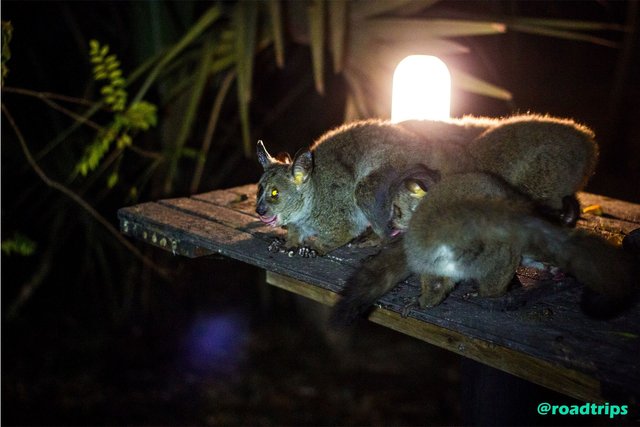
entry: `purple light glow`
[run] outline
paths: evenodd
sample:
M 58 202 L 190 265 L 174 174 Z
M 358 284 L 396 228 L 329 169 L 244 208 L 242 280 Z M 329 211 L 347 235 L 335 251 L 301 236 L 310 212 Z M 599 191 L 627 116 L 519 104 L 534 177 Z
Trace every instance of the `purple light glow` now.
M 249 330 L 247 317 L 238 312 L 225 312 L 205 315 L 196 318 L 188 334 L 186 342 L 187 348 L 187 360 L 190 366 L 199 370 L 224 374 L 234 373 L 245 356 L 245 345 L 248 339 Z

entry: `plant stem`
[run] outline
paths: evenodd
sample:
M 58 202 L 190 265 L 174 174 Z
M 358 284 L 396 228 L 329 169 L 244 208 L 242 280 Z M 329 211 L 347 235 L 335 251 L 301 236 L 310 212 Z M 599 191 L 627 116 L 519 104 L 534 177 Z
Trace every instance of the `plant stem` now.
M 21 88 L 6 87 L 1 90 L 11 93 L 14 93 L 37 98 L 41 100 L 55 110 L 60 112 L 70 117 L 80 124 L 85 124 L 99 131 L 103 129 L 100 125 L 90 120 L 86 117 L 69 110 L 55 102 L 51 99 L 56 99 L 64 101 L 88 106 L 93 104 L 91 101 L 84 99 L 77 98 L 45 92 L 39 92 Z
M 197 159 L 196 167 L 190 187 L 190 191 L 192 194 L 197 192 L 200 185 L 202 175 L 206 160 L 211 146 L 213 135 L 216 129 L 223 102 L 227 94 L 236 75 L 234 71 L 230 71 L 223 80 L 213 105 L 209 119 L 200 154 Z
M 164 191 L 167 194 L 171 193 L 174 179 L 177 172 L 178 162 L 182 154 L 182 150 L 192 130 L 196 115 L 197 109 L 206 85 L 213 54 L 213 41 L 211 37 L 207 37 L 201 50 L 201 57 L 199 66 L 197 70 L 188 103 L 181 121 L 180 129 L 175 142 L 167 147 L 168 170 L 165 178 Z
M 43 99 L 54 99 L 67 102 L 72 103 L 88 106 L 92 105 L 94 103 L 88 99 L 73 97 L 69 96 L 50 92 L 40 92 L 22 88 L 14 87 L 8 87 L 6 86 L 2 88 L 2 91 L 40 98 Z
M 142 86 L 132 101 L 131 104 L 141 101 L 144 96 L 165 66 L 187 46 L 195 40 L 204 30 L 221 16 L 221 11 L 219 6 L 213 6 L 206 12 L 200 18 L 183 37 L 178 43 L 176 43 L 156 65 L 147 77 Z
M 36 162 L 31 153 L 21 132 L 4 103 L 2 103 L 1 108 L 17 137 L 26 158 L 33 170 L 46 185 L 64 194 L 85 210 L 97 221 L 102 225 L 127 249 L 131 252 L 146 265 L 152 268 L 164 277 L 168 277 L 169 273 L 145 256 L 131 243 L 121 235 L 119 231 L 88 203 L 83 199 L 71 190 L 58 182 L 49 178 Z

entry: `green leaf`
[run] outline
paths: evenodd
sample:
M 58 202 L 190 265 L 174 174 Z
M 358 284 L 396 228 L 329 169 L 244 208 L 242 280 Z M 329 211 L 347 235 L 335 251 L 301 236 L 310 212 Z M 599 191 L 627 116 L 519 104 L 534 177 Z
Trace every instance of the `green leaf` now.
M 124 122 L 128 126 L 134 129 L 147 130 L 157 124 L 157 108 L 155 105 L 145 101 L 139 101 L 141 102 L 134 103 L 129 107 L 124 115 L 119 116 Z
M 446 55 L 465 54 L 469 53 L 469 49 L 462 44 L 444 39 L 427 39 L 418 44 L 413 41 L 401 41 L 390 43 L 378 43 L 374 45 L 376 51 L 375 62 L 373 58 L 364 58 L 367 54 L 353 56 L 358 58 L 357 63 L 372 67 L 374 70 L 379 68 L 386 69 L 393 71 L 399 62 L 407 56 L 412 55 L 432 55 L 441 57 Z
M 201 59 L 196 74 L 196 78 L 188 102 L 186 110 L 182 119 L 178 135 L 172 148 L 170 148 L 169 165 L 165 180 L 165 184 L 164 188 L 167 193 L 171 192 L 172 183 L 177 171 L 179 156 L 182 152 L 186 142 L 192 131 L 196 116 L 198 106 L 202 97 L 209 73 L 211 61 L 213 57 L 214 42 L 212 38 L 208 37 L 205 41 L 201 53 Z
M 8 74 L 9 70 L 6 64 L 11 57 L 11 53 L 10 49 L 9 44 L 11 40 L 13 32 L 13 28 L 10 21 L 2 21 L 2 38 L 1 61 L 1 79 L 0 84 L 4 86 L 4 80 Z
M 219 88 L 211 110 L 201 149 L 198 156 L 198 160 L 196 164 L 194 174 L 190 186 L 190 191 L 193 195 L 198 191 L 205 164 L 210 148 L 214 133 L 216 129 L 223 103 L 229 92 L 233 82 L 236 77 L 235 72 L 230 71 L 218 86 Z
M 604 22 L 571 20 L 537 18 L 517 17 L 506 21 L 507 25 L 520 24 L 534 26 L 544 26 L 579 31 L 599 31 L 603 30 L 620 31 L 629 31 L 629 29 L 623 25 L 614 23 Z
M 450 68 L 450 70 L 452 77 L 452 84 L 466 91 L 503 100 L 512 100 L 512 94 L 508 91 L 471 75 L 462 71 Z
M 132 140 L 131 136 L 127 133 L 123 133 L 118 137 L 116 145 L 118 149 L 123 149 L 131 145 L 132 145 Z
M 638 339 L 639 337 L 637 334 L 629 332 L 621 331 L 612 331 L 612 333 L 628 339 Z
M 252 149 L 250 129 L 249 107 L 248 102 L 241 100 L 239 102 L 239 112 L 243 142 L 243 152 L 246 157 L 250 157 L 252 153 Z
M 221 71 L 225 70 L 235 63 L 236 59 L 234 54 L 230 54 L 223 57 L 217 59 L 212 62 L 210 70 L 212 74 L 216 74 Z
M 180 157 L 182 157 L 192 159 L 196 159 L 199 155 L 199 151 L 193 148 L 189 147 L 183 147 L 180 152 Z
M 129 191 L 129 198 L 132 200 L 137 200 L 138 195 L 138 191 L 137 187 L 133 186 L 132 186 Z
M 14 254 L 22 256 L 29 256 L 35 253 L 37 246 L 36 242 L 23 235 L 19 233 L 15 233 L 13 238 L 5 240 L 1 242 L 1 248 L 2 252 L 6 255 L 12 255 Z
M 510 24 L 509 28 L 516 31 L 538 35 L 554 37 L 569 40 L 583 41 L 611 48 L 618 48 L 619 44 L 615 42 L 602 38 L 575 32 L 555 29 L 543 26 L 536 26 L 517 24 Z
M 255 43 L 257 28 L 257 12 L 256 3 L 252 1 L 242 1 L 237 3 L 234 18 L 234 27 L 236 31 L 236 52 L 237 56 L 236 61 L 237 85 L 240 117 L 242 130 L 244 154 L 249 157 L 253 151 L 253 147 L 250 140 L 249 103 L 251 95 L 251 83 L 253 67 L 253 60 L 255 52 Z
M 117 172 L 112 172 L 114 173 L 110 174 L 107 180 L 107 187 L 108 189 L 112 189 L 117 183 L 119 178 Z
M 109 150 L 113 142 L 119 135 L 121 125 L 116 119 L 111 124 L 109 128 L 99 132 L 94 141 L 90 145 L 86 147 L 85 151 L 81 159 L 76 165 L 75 170 L 79 172 L 82 176 L 87 176 L 88 173 L 96 169 L 105 155 Z
M 113 112 L 124 111 L 128 95 L 126 91 L 122 89 L 125 85 L 125 81 L 119 68 L 120 64 L 115 54 L 111 54 L 105 58 L 95 53 L 99 51 L 100 55 L 104 50 L 97 41 L 93 40 L 90 43 L 90 61 L 95 64 L 93 70 L 94 80 L 98 81 L 106 79 L 109 81 L 103 86 L 100 91 L 103 96 L 103 102 L 110 107 Z
M 438 2 L 438 0 L 365 0 L 367 1 L 352 2 L 352 16 L 355 20 L 359 20 L 371 17 L 388 13 L 395 12 L 402 14 L 408 13 L 409 14 L 415 13 L 432 5 Z
M 411 16 L 423 11 L 428 8 L 441 1 L 442 0 L 410 0 L 412 1 L 402 2 L 404 3 L 401 7 L 396 9 L 393 11 L 394 15 L 405 16 Z
M 153 69 L 149 74 L 134 98 L 132 102 L 138 102 L 142 100 L 150 87 L 164 68 L 169 63 L 208 28 L 214 22 L 220 18 L 221 14 L 221 9 L 219 5 L 215 5 L 207 10 L 180 40 L 174 45 L 163 55 L 162 55 Z
M 324 2 L 321 0 L 312 0 L 307 10 L 309 20 L 310 42 L 312 57 L 313 67 L 315 86 L 318 93 L 324 94 L 324 79 L 323 75 L 324 63 L 325 18 L 325 13 Z
M 235 21 L 234 25 L 236 32 L 236 44 L 237 64 L 238 86 L 240 91 L 239 95 L 241 100 L 245 102 L 249 102 L 251 98 L 251 89 L 253 66 L 253 62 L 255 51 L 255 44 L 257 28 L 257 10 L 255 2 L 243 1 L 237 4 L 235 15 Z
M 343 64 L 344 60 L 347 26 L 347 9 L 348 5 L 346 0 L 335 0 L 328 3 L 330 33 L 331 51 L 333 62 L 333 67 L 334 73 L 340 73 L 343 69 Z
M 270 18 L 272 36 L 273 36 L 274 49 L 278 68 L 284 68 L 284 45 L 283 30 L 281 6 L 280 0 L 269 0 L 267 2 Z
M 369 33 L 379 39 L 387 41 L 432 39 L 442 37 L 454 37 L 488 35 L 500 34 L 506 32 L 506 27 L 504 23 L 494 22 L 468 21 L 462 20 L 434 19 L 399 19 L 390 18 L 386 19 L 376 19 L 370 20 L 363 24 Z
M 349 107 L 348 112 L 351 117 L 364 118 L 370 116 L 367 106 L 367 99 L 360 79 L 352 75 L 348 70 L 344 75 L 350 89 L 350 95 L 347 99 L 347 107 Z
M 92 39 L 89 41 L 90 51 L 90 55 L 93 56 L 98 53 L 99 47 L 100 46 L 98 41 L 94 39 Z

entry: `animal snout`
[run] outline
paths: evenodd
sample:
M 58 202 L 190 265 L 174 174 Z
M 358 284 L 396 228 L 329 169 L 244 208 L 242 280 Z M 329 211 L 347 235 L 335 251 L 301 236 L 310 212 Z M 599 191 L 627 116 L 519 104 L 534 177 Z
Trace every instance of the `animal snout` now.
M 267 212 L 267 207 L 263 204 L 261 203 L 256 206 L 256 213 L 261 216 L 265 216 Z

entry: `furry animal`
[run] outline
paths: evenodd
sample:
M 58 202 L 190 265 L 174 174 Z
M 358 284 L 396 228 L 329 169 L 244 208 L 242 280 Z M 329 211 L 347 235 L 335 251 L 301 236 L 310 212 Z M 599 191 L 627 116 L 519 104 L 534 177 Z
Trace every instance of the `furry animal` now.
M 308 149 L 300 152 L 292 162 L 288 156 L 278 159 L 271 156 L 260 140 L 257 147 L 258 159 L 264 170 L 258 186 L 256 210 L 262 221 L 270 225 L 287 227 L 287 247 L 308 246 L 320 253 L 325 253 L 349 242 L 370 226 L 375 236 L 382 240 L 394 232 L 388 225 L 393 216 L 393 199 L 406 179 L 417 178 L 427 190 L 443 176 L 461 172 L 482 171 L 499 175 L 518 191 L 543 207 L 547 215 L 567 224 L 574 224 L 579 214 L 579 206 L 573 194 L 584 187 L 594 170 L 598 154 L 598 148 L 589 129 L 570 120 L 534 115 L 524 115 L 503 119 L 465 118 L 446 121 L 409 121 L 396 124 L 374 120 L 355 122 L 327 132 Z
M 515 274 L 517 266 L 524 262 L 540 261 L 556 265 L 588 287 L 582 306 L 589 315 L 608 317 L 617 313 L 633 300 L 638 288 L 639 261 L 637 257 L 584 230 L 560 227 L 542 218 L 537 214 L 531 201 L 521 195 L 501 178 L 486 173 L 468 173 L 446 176 L 426 194 L 412 216 L 404 236 L 389 243 L 376 256 L 365 262 L 346 284 L 343 297 L 334 308 L 332 318 L 333 325 L 346 325 L 368 310 L 373 303 L 409 274 L 419 275 L 421 284 L 420 306 L 424 308 L 439 305 L 460 281 L 472 280 L 477 283 L 480 297 L 494 297 L 503 295 Z

